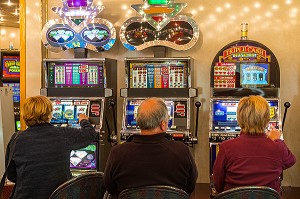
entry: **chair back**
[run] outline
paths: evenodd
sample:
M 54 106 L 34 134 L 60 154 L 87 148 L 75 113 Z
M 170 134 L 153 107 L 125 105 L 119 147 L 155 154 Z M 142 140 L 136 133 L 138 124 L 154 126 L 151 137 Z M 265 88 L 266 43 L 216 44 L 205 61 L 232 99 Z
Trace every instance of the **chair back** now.
M 225 191 L 216 195 L 214 198 L 215 199 L 280 199 L 280 194 L 275 190 L 269 187 L 263 186 L 241 186 L 243 187 L 238 187 L 231 189 Z
M 189 196 L 184 190 L 170 186 L 166 186 L 158 185 L 156 186 L 146 186 L 134 188 L 125 189 L 119 194 L 118 199 L 189 199 Z
M 105 189 L 103 181 L 103 173 L 101 172 L 90 172 L 85 174 L 79 175 L 69 180 L 61 185 L 53 192 L 49 198 L 50 199 L 64 199 L 68 198 L 85 199 L 97 199 L 101 198 L 102 199 L 105 192 Z

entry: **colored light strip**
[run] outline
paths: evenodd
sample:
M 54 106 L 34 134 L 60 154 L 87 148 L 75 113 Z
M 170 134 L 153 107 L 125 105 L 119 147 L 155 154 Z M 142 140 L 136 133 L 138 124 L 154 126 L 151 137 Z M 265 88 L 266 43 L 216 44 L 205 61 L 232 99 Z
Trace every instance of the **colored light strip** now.
M 169 0 L 148 0 L 148 4 L 151 5 L 165 5 L 169 4 Z
M 67 3 L 69 7 L 86 7 L 87 5 L 87 0 L 67 0 Z
M 146 9 L 143 11 L 147 14 L 156 14 L 167 13 L 171 13 L 175 10 L 173 8 L 163 7 L 152 7 L 148 9 Z

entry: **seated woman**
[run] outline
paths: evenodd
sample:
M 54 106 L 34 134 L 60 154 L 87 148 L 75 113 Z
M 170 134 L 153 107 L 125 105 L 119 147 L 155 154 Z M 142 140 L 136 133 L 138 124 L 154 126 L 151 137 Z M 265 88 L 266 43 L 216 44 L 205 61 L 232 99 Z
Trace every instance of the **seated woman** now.
M 82 128 L 55 127 L 49 123 L 52 117 L 53 108 L 52 103 L 49 99 L 43 96 L 36 96 L 25 99 L 21 112 L 23 118 L 28 128 L 19 134 L 17 138 L 11 161 L 8 168 L 7 177 L 9 180 L 15 183 L 14 191 L 11 199 L 47 199 L 57 187 L 72 177 L 70 170 L 70 154 L 71 150 L 79 149 L 85 147 L 97 137 L 97 133 L 90 123 L 88 116 L 83 114 L 79 115 L 79 122 Z M 6 156 L 6 167 L 8 163 L 11 145 L 16 133 L 12 137 L 7 147 Z
M 238 138 L 225 141 L 221 143 L 219 152 L 214 165 L 213 172 L 213 181 L 217 192 L 221 192 L 236 187 L 253 185 L 270 187 L 276 190 L 280 193 L 280 176 L 283 170 L 288 168 L 294 165 L 296 161 L 295 157 L 287 147 L 283 140 L 280 139 L 280 131 L 275 128 L 265 134 L 265 130 L 270 120 L 269 106 L 266 100 L 260 96 L 249 96 L 241 99 L 238 105 L 237 112 L 237 120 L 241 130 L 240 136 Z

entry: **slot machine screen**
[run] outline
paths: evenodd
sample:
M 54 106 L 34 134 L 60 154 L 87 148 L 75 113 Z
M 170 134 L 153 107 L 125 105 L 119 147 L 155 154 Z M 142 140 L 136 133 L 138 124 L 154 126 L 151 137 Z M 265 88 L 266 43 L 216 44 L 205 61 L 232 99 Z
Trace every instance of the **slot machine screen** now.
M 87 116 L 89 109 L 88 111 L 89 105 L 89 100 L 53 100 L 53 107 L 52 118 L 50 122 L 51 123 L 55 125 L 67 125 L 72 127 L 76 127 L 80 128 L 78 117 L 79 114 L 86 114 Z
M 165 61 L 161 62 L 134 62 L 130 63 L 129 81 L 130 79 L 129 86 L 131 88 L 188 88 L 188 66 L 187 62 L 181 61 Z
M 137 118 L 137 111 L 139 106 L 142 102 L 144 100 L 128 100 L 127 102 L 126 109 L 126 113 L 125 124 L 127 128 L 136 129 L 137 127 L 136 116 Z M 170 119 L 169 117 L 168 128 L 170 128 L 173 126 L 174 120 L 174 102 L 172 101 L 165 101 L 169 113 Z
M 277 123 L 279 123 L 279 119 L 281 119 L 277 116 L 279 116 L 279 100 L 277 99 L 269 99 L 271 100 L 267 100 L 269 104 L 270 108 L 270 121 L 268 127 L 268 128 L 272 127 L 274 128 L 278 128 L 279 124 Z
M 213 130 L 220 131 L 238 131 L 241 129 L 238 127 L 237 120 L 237 109 L 239 101 L 239 99 L 231 100 L 226 100 L 214 99 L 212 105 L 212 109 L 213 113 L 212 116 L 213 126 Z M 278 99 L 267 99 L 270 109 L 270 124 L 268 125 L 274 125 L 272 126 L 278 125 L 278 119 L 279 121 L 278 114 L 278 109 L 279 103 Z
M 239 130 L 235 128 L 238 127 L 237 120 L 237 108 L 239 101 L 240 100 L 213 100 L 212 105 L 212 112 L 213 130 L 222 131 L 232 131 Z
M 262 87 L 267 86 L 269 85 L 270 77 L 270 73 L 269 68 L 270 70 L 270 65 L 267 63 L 241 63 L 240 66 L 240 74 L 241 80 L 240 78 L 240 83 L 242 87 Z
M 20 56 L 14 55 L 5 55 L 5 53 L 2 57 L 2 77 L 5 78 L 20 78 Z
M 15 121 L 16 129 L 18 131 L 22 130 L 21 129 L 21 126 L 20 121 Z
M 47 62 L 48 66 L 48 87 L 104 87 L 104 75 L 103 62 L 71 62 L 71 60 L 67 62 Z
M 87 147 L 77 150 L 72 150 L 70 154 L 70 169 L 87 170 L 96 170 L 97 168 L 97 150 L 98 144 L 95 142 L 90 143 Z
M 3 86 L 6 87 L 6 86 L 8 87 L 12 87 L 13 95 L 13 102 L 20 102 L 20 83 L 3 83 Z

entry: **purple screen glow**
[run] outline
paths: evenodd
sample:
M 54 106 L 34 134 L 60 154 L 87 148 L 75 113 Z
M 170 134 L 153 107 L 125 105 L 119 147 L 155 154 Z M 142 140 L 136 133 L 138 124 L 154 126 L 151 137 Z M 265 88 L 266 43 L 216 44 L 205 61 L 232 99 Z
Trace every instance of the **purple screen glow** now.
M 67 0 L 67 3 L 69 7 L 86 7 L 87 5 L 87 0 Z

